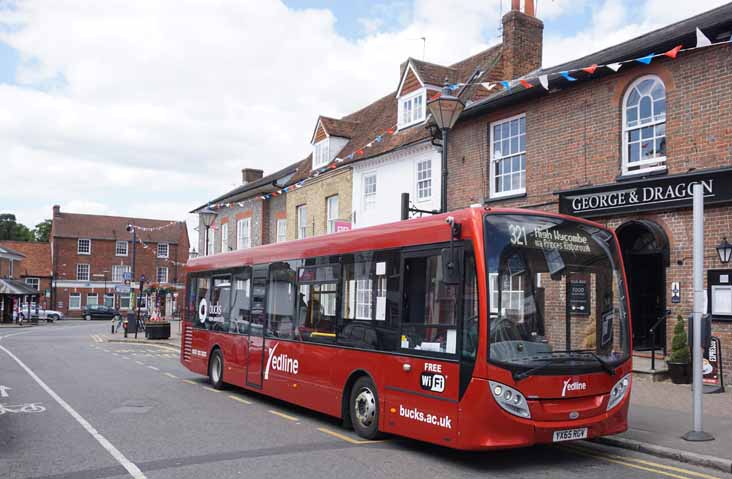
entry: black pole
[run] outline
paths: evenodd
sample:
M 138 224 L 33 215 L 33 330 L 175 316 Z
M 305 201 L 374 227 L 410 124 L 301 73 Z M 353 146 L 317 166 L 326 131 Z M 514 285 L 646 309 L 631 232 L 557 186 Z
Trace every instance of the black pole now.
M 208 248 L 209 242 L 209 231 L 210 227 L 208 226 L 206 226 L 205 233 L 205 239 L 204 252 L 204 256 L 208 256 L 209 254 Z
M 133 241 L 132 250 L 132 257 L 131 276 L 133 280 L 136 278 L 135 271 L 136 273 L 136 267 L 135 269 L 136 261 L 136 230 L 133 226 L 132 229 L 132 243 Z
M 447 167 L 448 139 L 448 128 L 441 128 L 442 136 L 442 156 L 441 167 L 442 171 L 441 194 L 441 203 L 440 212 L 444 213 L 448 211 L 447 206 L 447 185 L 448 171 Z
M 401 194 L 401 208 L 400 219 L 403 220 L 407 220 L 409 217 L 409 197 L 410 197 L 409 193 L 406 193 L 406 192 Z

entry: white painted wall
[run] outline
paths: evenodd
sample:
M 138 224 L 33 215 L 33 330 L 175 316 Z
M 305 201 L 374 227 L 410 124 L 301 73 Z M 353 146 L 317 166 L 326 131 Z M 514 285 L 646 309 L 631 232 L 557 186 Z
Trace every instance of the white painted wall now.
M 353 186 L 352 190 L 353 228 L 357 228 L 393 222 L 400 220 L 400 211 L 401 193 L 406 192 L 410 193 L 410 202 L 417 208 L 425 210 L 439 210 L 440 204 L 441 170 L 441 155 L 437 148 L 427 142 L 407 148 L 353 164 Z M 429 199 L 421 201 L 417 199 L 417 163 L 425 159 L 431 159 L 432 194 Z M 364 212 L 364 199 L 363 194 L 364 176 L 375 172 L 377 177 L 376 204 L 374 208 Z

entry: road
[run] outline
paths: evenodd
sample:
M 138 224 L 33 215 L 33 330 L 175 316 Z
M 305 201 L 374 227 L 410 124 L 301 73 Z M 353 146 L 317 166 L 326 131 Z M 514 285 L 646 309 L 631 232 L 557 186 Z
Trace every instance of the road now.
M 0 436 L 0 478 L 88 479 L 105 478 L 232 478 L 239 477 L 306 478 L 398 478 L 457 477 L 505 478 L 507 474 L 523 478 L 681 478 L 710 479 L 730 476 L 640 454 L 607 448 L 585 442 L 488 453 L 469 453 L 455 451 L 391 436 L 380 442 L 366 442 L 338 426 L 337 420 L 236 388 L 219 391 L 209 388 L 206 379 L 191 373 L 179 364 L 177 352 L 161 346 L 101 342 L 99 335 L 107 332 L 108 323 L 68 321 L 26 329 L 0 329 L 0 387 L 0 396 Z

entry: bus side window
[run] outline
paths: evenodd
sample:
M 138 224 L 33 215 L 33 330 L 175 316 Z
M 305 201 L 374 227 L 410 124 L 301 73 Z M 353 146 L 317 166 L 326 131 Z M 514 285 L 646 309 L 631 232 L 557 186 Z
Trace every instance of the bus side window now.
M 268 323 L 265 331 L 267 337 L 275 337 L 285 339 L 294 339 L 294 333 L 296 286 L 296 274 L 299 261 L 271 263 L 270 268 L 269 282 L 267 296 Z
M 213 287 L 211 291 L 211 298 L 209 306 L 208 319 L 210 323 L 210 330 L 220 332 L 229 332 L 229 325 L 231 305 L 231 276 L 217 277 L 213 278 Z
M 337 293 L 339 270 L 339 264 L 328 264 L 317 266 L 306 266 L 298 270 L 298 298 L 297 302 L 298 316 L 296 331 L 296 336 L 304 341 L 330 343 L 335 341 Z
M 208 329 L 208 321 L 201 322 L 199 316 L 199 310 L 202 300 L 208 300 L 209 284 L 209 278 L 205 277 L 199 277 L 195 279 L 195 297 L 194 301 L 195 303 L 193 316 L 194 318 L 193 324 L 195 328 L 204 329 Z
M 232 306 L 229 327 L 229 333 L 249 335 L 249 328 L 251 317 L 251 269 L 247 267 L 244 271 L 233 274 L 232 289 Z
M 405 259 L 404 286 L 404 313 L 402 319 L 400 345 L 402 349 L 416 350 L 433 353 L 453 354 L 457 353 L 457 296 L 458 286 L 444 284 L 442 280 L 442 255 L 436 254 L 431 256 L 410 257 Z

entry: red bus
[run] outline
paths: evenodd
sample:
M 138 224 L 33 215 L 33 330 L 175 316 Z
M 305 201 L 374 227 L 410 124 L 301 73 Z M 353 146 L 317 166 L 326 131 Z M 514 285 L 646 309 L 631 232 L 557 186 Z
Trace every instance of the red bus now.
M 599 224 L 560 215 L 523 210 L 474 207 L 433 216 L 193 259 L 189 262 L 181 361 L 186 368 L 206 376 L 217 389 L 227 382 L 339 418 L 366 439 L 388 432 L 458 449 L 508 448 L 615 434 L 626 430 L 631 376 L 631 328 L 624 270 L 615 234 Z

